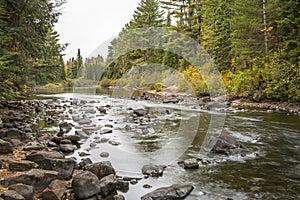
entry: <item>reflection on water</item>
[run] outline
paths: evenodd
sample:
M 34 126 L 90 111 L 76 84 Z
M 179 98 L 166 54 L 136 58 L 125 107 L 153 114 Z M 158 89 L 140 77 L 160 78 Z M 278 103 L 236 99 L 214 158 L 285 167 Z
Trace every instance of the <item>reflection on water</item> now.
M 112 106 L 107 115 L 86 115 L 99 127 L 109 124 L 114 126 L 113 134 L 101 135 L 96 133 L 86 140 L 79 151 L 90 148 L 89 144 L 98 137 L 111 139 L 121 143 L 118 147 L 107 143 L 100 143 L 96 148 L 90 149 L 93 161 L 107 160 L 98 155 L 104 151 L 111 153 L 109 159 L 117 170 L 119 175 L 141 176 L 141 169 L 143 165 L 151 163 L 169 165 L 163 177 L 152 179 L 142 180 L 138 185 L 131 185 L 128 193 L 124 194 L 127 199 L 135 199 L 150 191 L 141 187 L 146 183 L 152 185 L 152 189 L 177 183 L 190 183 L 196 188 L 187 199 L 225 199 L 229 198 L 238 199 L 299 199 L 300 195 L 300 128 L 299 117 L 282 113 L 253 112 L 241 113 L 227 113 L 224 128 L 241 141 L 251 151 L 260 155 L 251 159 L 230 160 L 226 162 L 213 165 L 204 165 L 197 170 L 187 171 L 177 166 L 176 161 L 192 157 L 200 157 L 205 143 L 208 130 L 214 130 L 212 123 L 223 114 L 202 111 L 176 104 L 168 105 L 156 103 L 136 101 L 125 99 L 115 99 L 98 95 L 88 96 L 82 95 L 75 98 L 83 98 L 96 101 L 84 106 L 103 106 L 108 104 Z M 169 114 L 152 114 L 150 122 L 144 125 L 135 124 L 131 122 L 131 112 L 129 108 L 134 109 L 144 107 L 151 113 L 158 113 L 167 110 Z M 79 114 L 80 106 L 70 107 L 73 116 Z M 68 98 L 74 98 L 74 94 L 62 94 L 57 97 Z M 75 157 L 79 152 L 75 152 Z

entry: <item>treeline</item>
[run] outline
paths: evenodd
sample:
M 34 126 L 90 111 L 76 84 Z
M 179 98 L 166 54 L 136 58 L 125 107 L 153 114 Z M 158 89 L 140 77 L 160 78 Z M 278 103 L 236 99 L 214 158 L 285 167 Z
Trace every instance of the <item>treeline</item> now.
M 54 30 L 54 26 L 57 21 L 60 14 L 61 14 L 59 9 L 65 1 L 61 0 L 0 0 L 0 94 L 4 97 L 10 97 L 29 86 L 34 86 L 40 84 L 44 84 L 65 79 L 65 74 L 63 68 L 64 64 L 62 58 L 62 53 L 66 46 L 58 44 L 58 33 Z
M 211 55 L 215 64 L 221 73 L 228 95 L 251 98 L 258 101 L 264 99 L 300 101 L 300 70 L 299 65 L 300 53 L 299 49 L 300 39 L 299 27 L 300 23 L 300 2 L 293 0 L 253 0 L 249 1 L 241 0 L 142 0 L 133 15 L 132 21 L 125 25 L 119 36 L 111 44 L 107 61 L 109 65 L 104 75 L 110 79 L 120 79 L 131 67 L 153 63 L 169 66 L 183 73 L 192 84 L 197 94 L 201 95 L 206 93 L 207 89 L 202 79 L 196 76 L 195 66 L 193 66 L 182 57 L 167 50 L 153 49 L 140 49 L 122 54 L 126 45 L 122 41 L 130 41 L 130 38 L 124 38 L 127 32 L 140 28 L 155 27 L 166 27 L 184 34 L 194 39 Z M 146 42 L 141 38 L 131 38 L 141 43 Z M 143 34 L 147 36 L 147 29 L 145 29 Z M 175 41 L 168 41 L 171 45 Z

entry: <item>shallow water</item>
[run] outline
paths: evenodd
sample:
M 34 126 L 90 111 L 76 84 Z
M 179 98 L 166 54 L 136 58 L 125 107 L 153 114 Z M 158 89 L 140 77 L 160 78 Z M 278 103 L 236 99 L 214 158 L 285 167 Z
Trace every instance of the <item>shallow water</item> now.
M 192 105 L 165 104 L 143 101 L 137 101 L 126 99 L 111 98 L 103 95 L 80 95 L 68 93 L 53 96 L 63 99 L 68 98 L 84 99 L 91 103 L 82 104 L 75 106 L 69 106 L 63 116 L 70 122 L 74 123 L 72 118 L 84 116 L 91 119 L 94 126 L 99 128 L 109 124 L 113 126 L 113 134 L 99 134 L 98 130 L 94 131 L 90 136 L 73 155 L 80 161 L 79 152 L 87 152 L 91 154 L 90 158 L 95 162 L 97 161 L 110 160 L 119 175 L 125 175 L 133 177 L 143 177 L 141 170 L 143 165 L 151 163 L 168 165 L 163 177 L 144 179 L 135 185 L 130 185 L 130 189 L 127 193 L 123 193 L 126 199 L 138 199 L 143 195 L 159 187 L 178 183 L 191 184 L 196 188 L 187 199 L 225 199 L 229 198 L 236 199 L 300 199 L 300 117 L 285 113 L 251 111 L 245 112 L 209 112 L 201 110 Z M 203 166 L 196 170 L 185 170 L 177 165 L 177 161 L 188 158 L 196 158 L 209 156 L 203 150 L 208 132 L 214 130 L 213 124 L 219 124 L 226 130 L 236 137 L 251 151 L 259 156 L 249 155 L 244 158 L 239 157 L 223 158 L 227 161 Z M 146 108 L 151 114 L 151 121 L 142 126 L 131 122 L 131 108 Z M 101 137 L 121 143 L 117 147 L 107 143 L 96 143 L 96 147 L 91 148 L 90 144 Z M 88 110 L 96 110 L 96 106 L 111 106 L 106 115 L 86 112 Z M 109 152 L 109 158 L 103 158 L 99 156 L 100 152 Z M 143 189 L 144 183 L 154 186 L 150 189 Z M 74 133 L 76 129 L 84 128 L 78 125 L 70 134 Z M 126 125 L 130 126 L 130 129 L 125 129 Z M 224 126 L 221 119 L 225 119 Z

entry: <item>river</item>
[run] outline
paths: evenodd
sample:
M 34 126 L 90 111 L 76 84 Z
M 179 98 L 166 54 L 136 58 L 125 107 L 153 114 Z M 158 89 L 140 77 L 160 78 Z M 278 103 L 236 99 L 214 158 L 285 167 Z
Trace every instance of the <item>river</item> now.
M 220 112 L 202 110 L 191 104 L 163 104 L 159 102 L 147 101 L 140 101 L 123 98 L 114 98 L 108 95 L 81 95 L 70 93 L 59 94 L 46 96 L 59 98 L 63 104 L 63 99 L 76 99 L 85 100 L 85 104 L 68 105 L 68 109 L 62 114 L 66 120 L 76 125 L 69 134 L 85 127 L 74 123 L 74 118 L 82 116 L 91 120 L 94 127 L 100 127 L 109 126 L 113 127 L 113 132 L 108 134 L 99 134 L 99 130 L 91 134 L 89 138 L 83 141 L 81 148 L 69 157 L 75 157 L 79 160 L 78 152 L 88 152 L 93 162 L 108 160 L 112 163 L 119 176 L 142 177 L 141 170 L 143 165 L 151 163 L 168 165 L 162 177 L 143 179 L 134 185 L 130 185 L 130 190 L 122 194 L 128 199 L 137 199 L 143 195 L 157 188 L 178 183 L 190 184 L 195 187 L 194 191 L 186 198 L 190 200 L 204 199 L 300 199 L 300 121 L 298 116 L 281 112 L 269 112 L 252 110 L 248 111 Z M 253 153 L 244 157 L 211 157 L 202 151 L 211 123 L 216 123 L 223 119 L 225 120 L 222 128 L 226 130 L 240 141 Z M 187 170 L 178 166 L 177 162 L 187 158 L 200 158 L 214 159 L 210 164 L 204 164 L 195 170 Z M 136 108 L 145 108 L 151 115 L 151 120 L 142 124 L 134 123 L 130 113 Z M 106 108 L 107 114 L 88 112 L 100 106 Z M 94 143 L 98 140 L 105 138 L 116 143 Z M 98 155 L 102 152 L 109 152 L 109 158 L 103 158 Z M 149 189 L 143 188 L 144 183 L 153 186 Z M 95 145 L 91 147 L 91 142 Z

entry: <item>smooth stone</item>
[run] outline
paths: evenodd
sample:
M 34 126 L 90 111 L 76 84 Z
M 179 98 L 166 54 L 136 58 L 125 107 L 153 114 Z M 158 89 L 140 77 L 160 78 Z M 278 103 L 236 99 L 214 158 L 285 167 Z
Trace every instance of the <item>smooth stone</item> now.
M 133 113 L 137 115 L 138 116 L 144 116 L 148 113 L 147 112 L 145 109 L 139 108 L 141 109 L 137 109 L 133 110 Z
M 186 169 L 197 169 L 199 168 L 199 164 L 197 159 L 191 158 L 193 159 L 188 159 L 183 161 L 184 167 Z
M 100 193 L 101 189 L 100 188 L 100 182 L 97 176 L 93 173 L 89 171 L 82 171 L 73 177 L 72 184 L 73 192 L 75 193 L 75 197 L 79 199 L 83 199 L 91 197 L 96 194 Z
M 20 161 L 14 160 L 12 160 L 8 162 L 8 166 L 9 170 L 14 171 L 27 171 L 31 169 L 36 167 L 37 164 L 31 161 L 23 160 L 18 160 Z
M 100 130 L 100 134 L 108 134 L 113 132 L 113 128 L 107 127 L 102 127 Z
M 59 147 L 62 152 L 67 153 L 71 153 L 75 151 L 76 147 L 72 144 L 61 144 Z
M 101 154 L 100 152 L 100 157 L 105 158 L 109 157 L 109 153 L 107 152 L 102 152 Z

